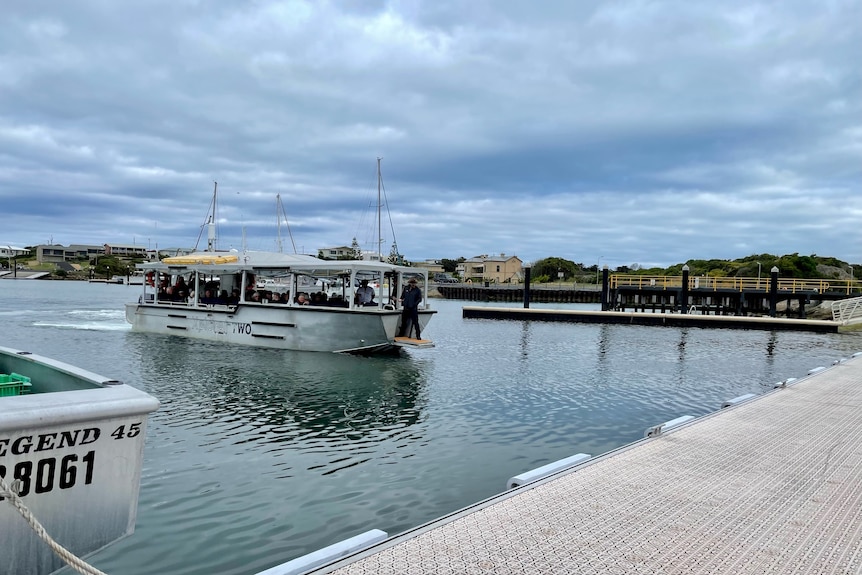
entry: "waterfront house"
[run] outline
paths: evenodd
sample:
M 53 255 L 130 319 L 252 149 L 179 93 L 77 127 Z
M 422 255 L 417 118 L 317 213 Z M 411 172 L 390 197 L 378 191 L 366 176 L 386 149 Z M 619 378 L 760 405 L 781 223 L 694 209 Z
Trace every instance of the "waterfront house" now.
M 40 264 L 45 263 L 55 263 L 78 260 L 91 260 L 101 255 L 105 254 L 105 245 L 93 245 L 71 244 L 67 247 L 59 244 L 45 244 L 34 247 L 37 262 Z
M 29 253 L 29 249 L 18 247 L 11 245 L 0 245 L 0 258 L 7 259 L 14 258 L 18 256 L 25 255 Z
M 318 258 L 328 260 L 342 260 L 353 259 L 354 255 L 354 248 L 349 246 L 339 246 L 335 247 L 326 247 L 318 249 Z
M 105 255 L 126 258 L 136 258 L 147 259 L 147 248 L 143 246 L 118 244 L 104 244 L 104 251 Z
M 516 256 L 507 256 L 502 253 L 497 256 L 493 255 L 482 255 L 470 258 L 458 264 L 456 271 L 465 281 L 497 283 L 519 283 L 523 277 L 523 270 L 522 261 Z

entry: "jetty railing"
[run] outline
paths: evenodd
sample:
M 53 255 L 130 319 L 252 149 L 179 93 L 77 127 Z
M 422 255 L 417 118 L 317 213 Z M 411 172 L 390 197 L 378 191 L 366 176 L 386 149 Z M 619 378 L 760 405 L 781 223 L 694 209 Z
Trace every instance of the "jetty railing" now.
M 862 322 L 862 296 L 848 299 L 834 301 L 832 304 L 832 310 L 833 320 L 843 323 L 847 323 L 856 320 Z
M 843 293 L 848 294 L 860 292 L 860 286 L 858 281 L 850 280 L 835 280 L 788 278 L 778 279 L 778 291 L 794 293 L 804 292 L 809 293 Z M 765 292 L 770 292 L 770 278 L 693 276 L 690 275 L 688 289 L 700 289 L 734 291 L 740 292 L 761 290 Z M 649 276 L 612 274 L 610 278 L 610 289 L 617 289 L 624 286 L 639 289 L 653 288 L 667 290 L 678 290 L 682 288 L 682 276 Z

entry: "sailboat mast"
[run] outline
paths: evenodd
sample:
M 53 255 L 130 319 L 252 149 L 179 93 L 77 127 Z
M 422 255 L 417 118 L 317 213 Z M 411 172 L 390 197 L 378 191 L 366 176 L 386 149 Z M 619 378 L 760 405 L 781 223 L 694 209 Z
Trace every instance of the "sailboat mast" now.
M 282 253 L 283 251 L 281 233 L 281 218 L 282 206 L 281 201 L 280 194 L 277 194 L 277 205 L 276 209 L 277 217 L 277 249 L 278 253 Z
M 377 213 L 378 235 L 378 251 L 379 261 L 383 261 L 382 245 L 383 243 L 382 233 L 381 202 L 381 187 L 382 183 L 381 166 L 381 162 L 382 158 L 378 157 L 377 162 L 378 187 L 377 196 Z
M 212 207 L 210 220 L 208 223 L 208 244 L 207 251 L 212 252 L 216 251 L 217 247 L 216 243 L 217 239 L 216 231 L 217 213 L 216 214 L 217 206 L 217 182 L 214 182 L 214 189 Z
M 277 194 L 277 224 L 278 236 L 277 240 L 278 244 L 278 252 L 283 254 L 283 244 L 281 234 L 281 220 L 284 219 L 291 242 L 294 254 L 298 253 L 297 252 L 295 243 L 290 225 L 284 209 L 283 203 L 279 194 Z

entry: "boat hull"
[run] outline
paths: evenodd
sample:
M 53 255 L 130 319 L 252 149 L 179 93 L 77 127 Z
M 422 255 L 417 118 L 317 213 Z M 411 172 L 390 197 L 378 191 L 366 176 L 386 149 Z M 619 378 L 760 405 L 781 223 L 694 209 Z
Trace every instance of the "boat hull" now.
M 87 556 L 133 532 L 136 517 L 147 415 L 158 408 L 158 401 L 140 390 L 64 363 L 29 353 L 0 347 L 0 372 L 22 374 L 31 380 L 30 393 L 0 397 L 0 476 L 17 492 L 23 503 L 56 541 L 79 557 Z M 7 501 L 0 501 L 0 532 L 4 535 L 0 549 L 0 573 L 31 574 L 51 573 L 66 565 Z
M 134 331 L 195 338 L 209 341 L 290 350 L 328 352 L 374 353 L 394 348 L 401 315 L 400 311 L 374 308 L 361 310 L 327 307 L 254 304 L 198 306 L 138 303 L 126 305 L 126 318 Z M 420 325 L 424 328 L 435 311 L 423 310 L 419 312 Z

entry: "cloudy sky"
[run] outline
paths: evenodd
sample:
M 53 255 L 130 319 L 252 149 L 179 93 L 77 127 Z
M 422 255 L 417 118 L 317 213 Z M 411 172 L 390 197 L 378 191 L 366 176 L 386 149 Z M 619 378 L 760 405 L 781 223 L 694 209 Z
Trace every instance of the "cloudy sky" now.
M 862 8 L 860 0 L 695 2 L 634 0 L 630 1 L 307 1 L 141 0 L 129 2 L 31 0 L 4 4 L 0 25 L 0 244 L 20 245 L 115 242 L 163 248 L 196 245 L 217 181 L 220 248 L 276 249 L 279 221 L 285 251 L 315 253 L 318 247 L 348 245 L 354 237 L 368 251 L 376 248 L 377 158 L 381 157 L 385 199 L 383 233 L 384 253 L 395 239 L 401 253 L 414 260 L 506 253 L 531 261 L 552 255 L 591 265 L 668 265 L 694 258 L 732 259 L 758 253 L 825 255 L 862 263 Z M 280 194 L 286 219 L 278 217 L 276 196 Z

